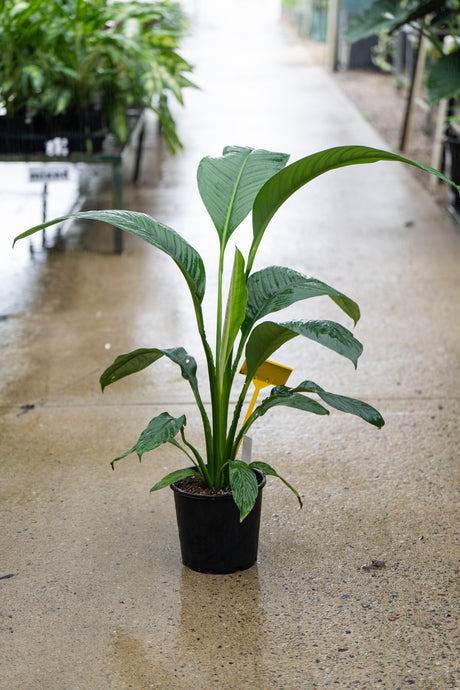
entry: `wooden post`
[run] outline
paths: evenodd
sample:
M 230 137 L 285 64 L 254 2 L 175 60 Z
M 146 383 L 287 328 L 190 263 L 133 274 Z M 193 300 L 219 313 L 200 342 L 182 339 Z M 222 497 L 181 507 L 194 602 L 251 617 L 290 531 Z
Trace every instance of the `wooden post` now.
M 416 59 L 412 76 L 404 120 L 399 149 L 403 152 L 409 148 L 412 134 L 413 124 L 413 115 L 416 102 L 420 92 L 426 56 L 426 37 L 420 32 L 419 44 L 417 50 Z
M 335 71 L 337 67 L 338 53 L 338 38 L 339 22 L 340 0 L 329 0 L 327 27 L 327 36 L 326 40 L 327 44 L 327 53 L 326 66 L 328 70 Z
M 436 122 L 432 154 L 431 162 L 431 166 L 437 170 L 441 170 L 442 161 L 443 143 L 444 128 L 447 111 L 447 107 L 448 103 L 447 99 L 443 99 L 439 102 Z M 430 183 L 433 188 L 438 179 L 434 176 L 431 176 Z

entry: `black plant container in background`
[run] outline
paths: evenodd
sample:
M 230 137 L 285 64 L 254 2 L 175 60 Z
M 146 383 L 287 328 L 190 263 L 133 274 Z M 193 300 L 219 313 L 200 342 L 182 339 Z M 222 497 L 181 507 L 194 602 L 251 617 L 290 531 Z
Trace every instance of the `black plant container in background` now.
M 255 505 L 247 517 L 241 523 L 239 512 L 231 494 L 217 495 L 208 495 L 189 493 L 182 490 L 175 484 L 171 485 L 174 495 L 182 558 L 182 562 L 192 570 L 205 573 L 226 574 L 249 568 L 256 562 L 257 557 L 262 498 L 262 491 L 267 479 L 261 472 L 255 469 L 259 490 Z
M 444 140 L 446 152 L 446 165 L 449 177 L 458 185 L 460 186 L 460 137 L 449 133 L 445 136 Z M 460 194 L 455 188 L 450 187 L 449 191 L 450 199 L 449 209 L 460 222 Z
M 69 153 L 76 152 L 81 152 L 89 154 L 98 153 L 102 151 L 103 142 L 107 134 L 107 130 L 104 126 L 102 111 L 93 109 L 82 109 L 78 110 L 72 110 L 64 114 L 48 119 L 44 125 L 50 139 L 57 138 L 67 139 Z
M 39 114 L 31 119 L 27 119 L 25 109 L 13 114 L 0 116 L 0 153 L 13 154 L 32 154 L 53 155 L 57 152 L 47 150 L 47 142 L 57 138 L 67 140 L 67 153 L 80 152 L 91 154 L 101 152 L 104 140 L 107 134 L 107 129 L 104 125 L 101 111 L 91 109 L 74 111 L 54 117 L 49 117 Z
M 47 136 L 46 132 L 41 128 L 36 126 L 36 122 L 30 121 L 26 118 L 26 111 L 23 109 L 13 114 L 0 116 L 0 153 L 5 154 L 21 154 L 44 153 Z

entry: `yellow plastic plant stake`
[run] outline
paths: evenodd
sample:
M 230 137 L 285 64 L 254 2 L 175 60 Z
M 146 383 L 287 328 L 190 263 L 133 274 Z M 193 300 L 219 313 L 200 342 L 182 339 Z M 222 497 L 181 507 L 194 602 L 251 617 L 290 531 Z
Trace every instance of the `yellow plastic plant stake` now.
M 261 389 L 270 385 L 276 386 L 285 384 L 293 370 L 291 368 L 275 363 L 267 359 L 257 370 L 252 380 L 254 384 L 255 388 L 244 422 L 245 424 L 253 410 L 259 393 Z M 247 366 L 245 361 L 240 370 L 240 374 L 247 375 Z

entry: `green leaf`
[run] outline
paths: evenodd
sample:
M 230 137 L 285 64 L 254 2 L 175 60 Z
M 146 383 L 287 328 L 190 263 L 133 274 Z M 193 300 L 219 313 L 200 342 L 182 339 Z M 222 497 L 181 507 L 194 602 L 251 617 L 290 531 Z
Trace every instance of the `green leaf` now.
M 190 355 L 186 351 L 183 347 L 179 347 L 175 348 L 163 349 L 163 354 L 172 361 L 180 366 L 182 377 L 191 383 L 191 385 L 194 390 L 198 388 L 198 381 L 196 376 L 197 366 L 196 360 Z
M 460 94 L 460 49 L 447 55 L 443 55 L 438 62 L 434 63 L 430 66 L 427 82 L 428 93 L 431 102 L 437 102 L 443 99 L 447 99 L 454 98 Z
M 383 30 L 391 32 L 409 22 L 424 17 L 439 8 L 440 0 L 409 0 L 405 2 L 398 0 L 377 0 L 356 16 L 351 17 L 344 33 L 345 39 L 349 44 L 378 33 Z
M 185 415 L 175 418 L 165 411 L 150 421 L 148 425 L 142 432 L 133 448 L 112 460 L 112 469 L 115 462 L 125 457 L 135 451 L 141 461 L 143 454 L 156 448 L 163 444 L 168 442 L 176 436 L 186 424 L 186 419 Z
M 231 281 L 228 293 L 228 299 L 223 329 L 221 348 L 222 359 L 221 367 L 222 371 L 230 355 L 237 335 L 244 318 L 247 295 L 247 291 L 244 267 L 244 258 L 239 250 L 235 247 L 235 255 Z
M 431 173 L 460 190 L 456 185 L 443 174 L 431 167 L 389 152 L 364 146 L 341 146 L 324 150 L 303 158 L 277 173 L 266 182 L 260 190 L 254 202 L 253 211 L 253 241 L 247 261 L 246 274 L 250 273 L 256 252 L 268 224 L 275 213 L 286 200 L 296 191 L 313 179 L 326 172 L 352 165 L 374 163 L 380 161 L 388 161 L 403 162 Z
M 367 37 L 378 33 L 383 30 L 387 31 L 391 30 L 396 19 L 396 15 L 400 9 L 405 18 L 408 14 L 406 8 L 401 6 L 400 0 L 378 0 L 371 4 L 358 14 L 350 17 L 344 33 L 345 40 L 350 44 Z
M 64 113 L 67 109 L 72 99 L 73 95 L 72 91 L 69 89 L 64 89 L 61 87 L 55 101 L 54 109 L 53 114 L 58 115 Z
M 102 390 L 107 386 L 124 377 L 142 370 L 162 357 L 165 356 L 180 366 L 183 378 L 189 381 L 193 389 L 197 389 L 198 385 L 196 374 L 197 367 L 196 360 L 186 352 L 185 348 L 179 347 L 170 349 L 148 348 L 143 348 L 118 356 L 112 364 L 103 373 L 100 378 L 100 382 Z
M 301 509 L 303 507 L 303 503 L 299 494 L 291 484 L 290 484 L 281 476 L 268 464 L 264 462 L 258 461 L 254 461 L 249 464 L 249 468 L 258 469 L 266 475 L 274 476 L 278 478 L 294 493 L 298 500 Z
M 291 390 L 294 392 L 305 392 L 316 393 L 322 400 L 335 409 L 358 416 L 367 422 L 379 428 L 381 428 L 385 423 L 380 413 L 374 408 L 365 402 L 352 398 L 328 392 L 323 389 L 318 385 L 311 381 L 305 381 Z
M 170 473 L 164 477 L 153 486 L 150 490 L 150 492 L 156 491 L 166 487 L 180 480 L 193 475 L 198 475 L 198 473 L 195 469 L 191 468 L 185 468 L 183 469 L 177 470 Z
M 219 235 L 221 247 L 225 248 L 230 236 L 251 210 L 255 198 L 260 188 L 271 176 L 284 167 L 289 157 L 287 154 L 275 153 L 263 150 L 255 150 L 251 148 L 234 146 L 225 148 L 222 157 L 215 158 L 209 156 L 202 159 L 199 165 L 197 173 L 198 186 L 202 200 L 211 217 Z
M 174 438 L 186 424 L 186 419 L 185 415 L 175 418 L 165 411 L 157 417 L 152 419 L 140 435 L 135 448 L 140 461 L 143 454 L 152 450 Z
M 167 94 L 162 92 L 159 99 L 159 106 L 155 108 L 152 108 L 157 115 L 167 144 L 170 151 L 173 153 L 182 148 L 182 143 L 177 133 L 176 124 L 175 120 L 169 108 Z
M 304 381 L 298 386 L 291 388 L 284 386 L 277 386 L 272 389 L 270 395 L 258 405 L 240 430 L 236 443 L 245 434 L 253 423 L 271 409 L 278 406 L 284 406 L 321 415 L 329 415 L 329 411 L 315 400 L 302 394 L 306 392 L 315 393 L 321 397 L 324 402 L 337 409 L 358 416 L 367 422 L 379 428 L 384 425 L 384 421 L 379 412 L 363 401 L 327 392 L 311 381 Z
M 240 434 L 246 433 L 250 426 L 259 418 L 275 407 L 279 406 L 283 406 L 308 412 L 319 415 L 329 415 L 329 411 L 317 401 L 312 399 L 285 386 L 276 386 L 271 391 L 270 395 L 261 402 L 255 409 L 245 424 Z
M 23 80 L 29 80 L 32 86 L 33 90 L 39 93 L 43 87 L 44 82 L 45 78 L 43 71 L 38 65 L 31 63 L 25 65 L 22 69 Z
M 212 433 L 208 416 L 202 402 L 198 386 L 198 380 L 196 375 L 197 367 L 196 360 L 181 347 L 164 349 L 154 348 L 142 348 L 126 354 L 120 355 L 103 373 L 100 378 L 102 390 L 108 385 L 124 377 L 142 370 L 163 356 L 165 356 L 180 366 L 182 377 L 189 382 L 202 417 L 207 442 L 212 437 Z
M 266 315 L 286 308 L 298 301 L 327 294 L 356 324 L 360 317 L 359 307 L 355 302 L 333 288 L 314 278 L 309 278 L 289 268 L 277 266 L 271 266 L 254 273 L 248 278 L 247 285 L 248 294 L 245 317 L 242 327 L 243 334 L 249 333 L 255 322 Z
M 358 359 L 362 352 L 363 348 L 361 344 L 348 329 L 333 321 L 322 320 L 300 321 L 283 322 L 279 324 L 269 321 L 265 322 L 255 327 L 250 336 L 246 348 L 247 372 L 247 378 L 252 378 L 259 366 L 270 357 L 270 355 L 285 343 L 298 335 L 301 335 L 318 343 L 338 353 L 352 361 L 356 369 Z
M 119 355 L 109 367 L 104 371 L 99 380 L 102 391 L 109 385 L 133 373 L 140 371 L 156 361 L 165 354 L 162 350 L 154 348 L 141 348 L 131 352 Z
M 249 468 L 247 464 L 241 461 L 229 461 L 229 472 L 230 484 L 233 494 L 234 500 L 240 512 L 240 523 L 250 513 L 256 501 L 258 494 L 258 486 L 255 473 Z
M 275 407 L 279 406 L 283 406 L 308 412 L 319 415 L 330 415 L 329 411 L 315 400 L 299 393 L 294 392 L 289 388 L 285 386 L 277 386 L 272 389 L 271 394 L 258 405 L 242 426 L 235 440 L 234 447 L 234 452 L 236 453 L 240 440 L 256 420 Z
M 29 236 L 49 226 L 63 221 L 70 218 L 93 220 L 106 222 L 138 237 L 169 255 L 180 269 L 186 280 L 193 297 L 200 303 L 204 297 L 206 280 L 203 262 L 197 251 L 172 229 L 143 213 L 120 210 L 102 210 L 100 211 L 85 211 L 61 217 L 34 227 L 19 235 L 14 240 L 14 244 L 18 240 Z
M 121 144 L 125 144 L 128 140 L 130 135 L 129 121 L 126 104 L 119 100 L 115 100 L 107 105 L 108 124 L 110 129 Z

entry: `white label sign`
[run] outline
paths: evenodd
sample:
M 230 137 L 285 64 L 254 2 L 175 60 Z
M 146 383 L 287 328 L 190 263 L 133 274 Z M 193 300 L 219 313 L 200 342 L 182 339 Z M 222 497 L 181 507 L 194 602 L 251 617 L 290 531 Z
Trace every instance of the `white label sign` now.
M 29 167 L 29 181 L 32 182 L 65 181 L 69 180 L 69 171 L 67 166 L 53 167 L 44 165 L 42 166 Z

